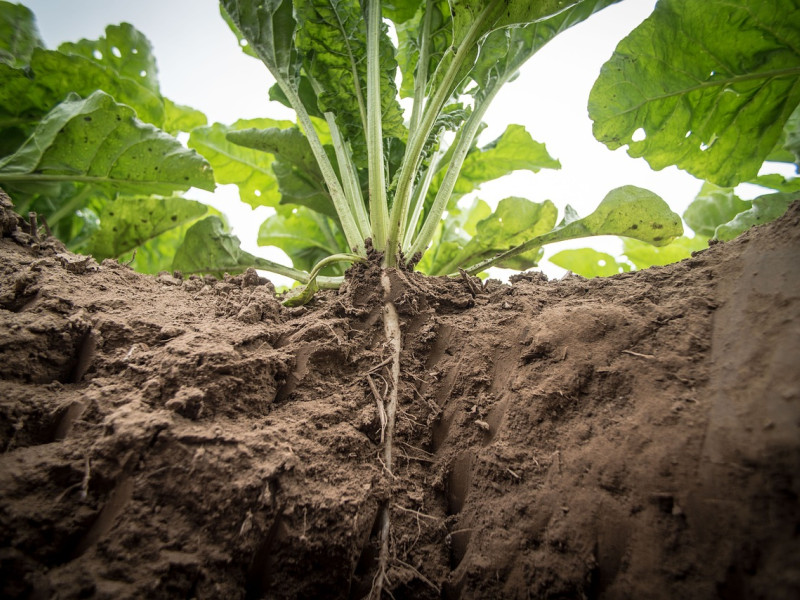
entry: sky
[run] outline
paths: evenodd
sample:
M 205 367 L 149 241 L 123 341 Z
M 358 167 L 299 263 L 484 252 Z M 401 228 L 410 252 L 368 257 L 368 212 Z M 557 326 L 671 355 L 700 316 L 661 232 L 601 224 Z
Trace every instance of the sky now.
M 545 143 L 550 154 L 561 161 L 561 171 L 518 172 L 497 181 L 484 184 L 475 195 L 493 206 L 507 196 L 518 196 L 539 202 L 549 198 L 562 211 L 570 203 L 583 217 L 591 212 L 611 189 L 630 184 L 649 189 L 660 195 L 676 213 L 682 213 L 699 190 L 702 182 L 673 167 L 655 173 L 643 159 L 631 159 L 622 148 L 613 152 L 594 139 L 586 108 L 589 93 L 603 63 L 610 58 L 617 43 L 651 13 L 656 0 L 625 0 L 606 9 L 557 37 L 522 67 L 519 77 L 500 92 L 484 118 L 488 126 L 480 138 L 481 146 L 497 138 L 510 123 L 523 124 L 536 141 Z M 146 35 L 154 47 L 162 93 L 174 101 L 201 109 L 212 122 L 231 123 L 237 119 L 258 117 L 293 118 L 292 111 L 268 100 L 268 90 L 274 81 L 262 63 L 243 54 L 220 16 L 217 0 L 21 0 L 35 12 L 40 31 L 48 47 L 83 38 L 95 39 L 103 34 L 106 25 L 129 22 Z M 291 265 L 283 253 L 255 245 L 258 227 L 271 211 L 265 207 L 254 210 L 239 201 L 235 186 L 220 186 L 214 194 L 192 189 L 186 196 L 207 203 L 224 212 L 246 251 Z M 566 247 L 589 247 L 619 255 L 622 246 L 618 238 L 595 238 L 546 246 L 546 257 Z M 545 261 L 540 267 L 551 277 L 559 277 L 565 271 Z M 269 274 L 275 283 L 286 283 L 283 279 Z M 498 270 L 495 275 L 508 276 Z

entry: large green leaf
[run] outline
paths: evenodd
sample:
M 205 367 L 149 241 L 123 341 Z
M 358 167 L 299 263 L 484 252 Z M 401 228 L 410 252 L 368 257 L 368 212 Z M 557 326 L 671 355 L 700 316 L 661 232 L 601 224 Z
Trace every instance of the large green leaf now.
M 627 238 L 623 240 L 624 254 L 638 269 L 644 269 L 653 266 L 667 265 L 690 257 L 692 253 L 706 248 L 708 244 L 707 237 L 699 235 L 692 238 L 683 236 L 676 239 L 664 246 L 659 247 L 633 239 Z
M 170 100 L 164 97 L 165 113 L 165 120 L 163 130 L 170 134 L 174 135 L 180 132 L 189 132 L 198 127 L 207 125 L 207 119 L 204 113 L 196 109 L 183 105 L 176 104 Z
M 19 67 L 26 66 L 29 62 L 34 49 L 45 46 L 38 31 L 33 13 L 24 5 L 1 1 L 0 6 L 0 63 L 4 63 L 13 67 Z
M 535 235 L 523 243 L 494 257 L 485 260 L 468 268 L 468 272 L 474 274 L 494 264 L 507 264 L 508 259 L 521 255 L 547 244 L 572 239 L 602 235 L 616 235 L 633 238 L 658 246 L 664 246 L 683 233 L 683 227 L 680 219 L 659 196 L 648 190 L 632 186 L 623 186 L 609 192 L 594 212 L 583 218 L 578 218 L 573 209 L 567 207 L 565 217 L 556 229 L 540 235 Z
M 595 136 L 613 150 L 628 143 L 630 156 L 645 158 L 655 170 L 674 165 L 721 186 L 731 186 L 755 177 L 765 158 L 774 149 L 783 127 L 800 100 L 800 11 L 797 0 L 660 0 L 653 14 L 619 44 L 613 56 L 604 66 L 588 100 Z
M 366 142 L 365 138 L 367 111 L 366 107 L 367 61 L 366 23 L 358 0 L 296 0 L 294 5 L 298 28 L 296 36 L 297 49 L 302 52 L 305 71 L 320 87 L 318 101 L 320 110 L 334 114 L 338 126 L 352 147 L 357 164 L 366 165 Z M 397 93 L 394 78 L 397 67 L 393 47 L 384 26 L 380 36 L 380 78 L 383 137 L 405 138 L 402 109 L 396 99 Z
M 152 47 L 146 36 L 128 23 L 117 25 L 110 25 L 106 28 L 104 37 L 94 40 L 83 39 L 76 43 L 68 42 L 62 43 L 57 50 L 62 53 L 81 56 L 111 70 L 119 77 L 133 80 L 154 92 L 159 93 L 158 71 Z
M 750 208 L 750 202 L 742 200 L 735 194 L 733 188 L 722 188 L 706 181 L 697 196 L 687 208 L 683 215 L 684 221 L 699 235 L 712 238 L 718 226 L 731 220 L 738 214 Z
M 727 241 L 736 237 L 751 227 L 771 222 L 784 214 L 791 203 L 800 199 L 800 192 L 778 193 L 764 195 L 756 198 L 752 202 L 752 207 L 748 210 L 740 213 L 729 222 L 721 225 L 716 229 L 714 237 L 720 240 Z
M 68 55 L 61 52 L 36 48 L 32 55 L 29 70 L 15 69 L 0 62 L 0 127 L 5 119 L 15 118 L 30 121 L 36 121 L 58 104 L 71 92 L 87 97 L 97 90 L 103 90 L 117 101 L 134 109 L 138 118 L 143 121 L 160 127 L 164 124 L 165 113 L 163 101 L 160 95 L 139 81 L 126 77 L 122 77 L 112 68 L 80 55 Z
M 233 24 L 241 36 L 239 40 L 245 39 L 257 56 L 261 59 L 276 78 L 296 89 L 300 68 L 300 60 L 294 48 L 294 38 L 296 23 L 293 14 L 292 0 L 221 0 L 221 6 L 230 18 L 229 23 Z
M 587 278 L 610 276 L 630 271 L 631 267 L 627 263 L 619 262 L 612 255 L 589 248 L 563 250 L 549 257 L 550 262 L 560 267 Z
M 204 204 L 178 197 L 169 198 L 151 197 L 126 197 L 107 202 L 100 213 L 100 227 L 88 241 L 86 251 L 99 260 L 106 258 L 116 258 L 153 239 L 165 232 L 197 219 L 206 214 L 208 209 Z
M 198 151 L 212 164 L 218 184 L 234 184 L 238 186 L 241 200 L 252 207 L 265 206 L 276 206 L 281 198 L 278 188 L 278 184 L 272 169 L 273 157 L 266 153 L 239 145 L 227 139 L 229 132 L 251 128 L 265 129 L 274 127 L 283 128 L 295 127 L 293 122 L 268 119 L 242 119 L 229 126 L 217 123 L 210 126 L 193 129 L 190 135 L 188 145 Z
M 18 187 L 46 182 L 75 181 L 131 193 L 166 194 L 194 187 L 214 190 L 213 174 L 207 162 L 194 151 L 185 149 L 177 140 L 150 125 L 139 121 L 130 107 L 117 103 L 110 95 L 97 90 L 85 100 L 72 93 L 41 121 L 34 134 L 12 155 L 0 160 L 0 183 L 7 181 Z

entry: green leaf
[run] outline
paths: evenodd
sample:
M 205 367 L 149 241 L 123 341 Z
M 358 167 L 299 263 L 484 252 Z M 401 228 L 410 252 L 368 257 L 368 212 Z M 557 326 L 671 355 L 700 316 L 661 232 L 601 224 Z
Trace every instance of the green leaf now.
M 733 188 L 722 188 L 706 181 L 698 194 L 683 214 L 684 219 L 694 232 L 701 236 L 713 237 L 715 231 L 718 226 L 731 220 L 739 213 L 750 208 L 750 202 L 742 200 L 735 194 Z
M 612 255 L 588 248 L 570 249 L 561 251 L 548 258 L 550 262 L 560 267 L 584 277 L 589 278 L 609 276 L 631 271 L 631 267 L 626 263 L 617 261 Z
M 197 219 L 207 213 L 207 207 L 198 202 L 178 197 L 169 198 L 149 197 L 122 197 L 106 203 L 100 215 L 100 227 L 90 238 L 87 245 L 87 251 L 97 259 L 116 258 L 165 232 Z
M 258 231 L 258 244 L 262 246 L 276 246 L 285 252 L 291 259 L 294 267 L 301 270 L 309 271 L 326 256 L 348 251 L 347 245 L 342 233 L 333 221 L 304 207 L 279 207 L 276 214 L 265 220 Z M 343 269 L 338 269 L 328 274 L 337 275 L 343 274 Z
M 97 40 L 82 40 L 76 43 L 68 42 L 62 43 L 57 50 L 64 54 L 81 56 L 114 72 L 118 77 L 130 79 L 158 94 L 159 92 L 158 71 L 152 47 L 145 35 L 128 23 L 117 25 L 109 25 L 105 31 L 105 37 L 101 37 Z
M 235 274 L 241 272 L 250 267 L 259 267 L 260 259 L 248 253 L 241 249 L 238 237 L 227 232 L 221 219 L 216 216 L 209 216 L 197 222 L 187 230 L 183 242 L 176 252 L 172 265 L 173 269 L 178 270 L 185 274 L 196 273 L 209 273 L 220 277 L 225 273 Z
M 168 230 L 136 247 L 134 255 L 133 251 L 129 256 L 123 256 L 119 261 L 132 260 L 130 266 L 137 272 L 152 274 L 156 274 L 160 272 L 173 270 L 173 261 L 178 248 L 183 244 L 186 232 L 198 221 L 190 221 Z M 210 214 L 219 214 L 213 209 L 207 207 Z
M 708 237 L 698 235 L 692 238 L 683 236 L 676 239 L 666 246 L 657 247 L 650 244 L 633 239 L 627 238 L 623 240 L 624 254 L 638 269 L 644 269 L 653 266 L 667 265 L 690 257 L 692 253 L 707 248 Z
M 755 177 L 765 158 L 773 151 L 786 121 L 800 101 L 800 13 L 796 0 L 660 0 L 653 14 L 619 44 L 613 56 L 604 66 L 589 98 L 589 110 L 595 137 L 613 150 L 628 143 L 631 157 L 644 157 L 656 171 L 673 164 L 702 179 L 728 187 Z M 646 139 L 633 139 L 642 129 Z
M 479 150 L 471 152 L 466 158 L 454 188 L 454 194 L 466 194 L 478 188 L 481 184 L 498 178 L 517 170 L 526 170 L 536 173 L 543 169 L 561 169 L 561 163 L 549 155 L 544 144 L 534 141 L 523 126 L 512 124 L 496 139 Z
M 792 154 L 796 165 L 800 166 L 800 106 L 792 114 L 788 120 L 784 128 L 783 133 L 785 141 L 783 148 Z
M 434 235 L 431 246 L 424 254 L 417 267 L 420 272 L 430 275 L 441 273 L 447 265 L 454 261 L 477 232 L 477 224 L 491 215 L 492 211 L 488 204 L 482 200 L 476 198 L 465 208 L 453 207 L 448 213 L 447 218 L 440 222 Z
M 778 174 L 764 174 L 748 182 L 752 184 L 757 185 L 777 191 L 786 193 L 800 191 L 800 177 L 786 178 Z
M 382 2 L 382 15 L 391 20 L 396 24 L 400 24 L 412 19 L 422 6 L 423 8 L 425 4 L 424 0 L 386 0 Z
M 577 219 L 573 210 L 567 211 L 564 220 L 553 230 L 543 234 L 534 236 L 509 250 L 472 266 L 467 271 L 472 274 L 477 273 L 494 264 L 502 264 L 511 258 L 550 243 L 572 239 L 602 235 L 617 235 L 641 240 L 657 246 L 667 245 L 671 240 L 683 233 L 683 227 L 680 219 L 659 196 L 648 190 L 632 186 L 623 186 L 609 192 L 594 212 L 585 218 Z
M 424 8 L 406 22 L 396 23 L 396 31 L 398 38 L 397 60 L 402 74 L 402 83 L 399 91 L 402 98 L 409 98 L 414 96 L 415 77 L 418 69 L 423 67 L 420 63 L 420 51 L 423 35 Z M 424 66 L 428 74 L 433 74 L 437 67 L 452 44 L 453 33 L 452 26 L 452 19 L 449 5 L 446 0 L 432 3 L 429 30 L 425 39 L 429 45 L 429 57 L 428 64 Z
M 764 195 L 756 198 L 752 201 L 752 207 L 748 210 L 740 213 L 729 222 L 717 227 L 714 237 L 719 240 L 726 241 L 733 239 L 751 227 L 771 222 L 782 216 L 793 202 L 800 199 L 800 193 L 795 192 L 791 193 L 777 193 Z
M 227 136 L 230 132 L 250 128 L 260 128 L 264 129 L 272 127 L 285 128 L 294 127 L 294 123 L 287 121 L 278 121 L 270 119 L 242 119 L 229 126 L 218 123 L 205 127 L 196 128 L 191 132 L 188 144 L 190 148 L 194 148 L 208 160 L 214 169 L 216 181 L 221 184 L 234 184 L 238 186 L 241 200 L 254 208 L 260 206 L 276 206 L 281 198 L 272 168 L 273 158 L 263 152 L 238 145 L 228 140 Z
M 294 48 L 294 38 L 296 23 L 293 14 L 292 0 L 221 0 L 221 6 L 230 18 L 229 23 L 233 23 L 240 36 L 247 40 L 249 45 L 276 78 L 296 89 L 300 68 L 300 60 Z
M 249 42 L 244 36 L 236 24 L 231 17 L 226 11 L 222 3 L 220 3 L 219 10 L 222 17 L 225 22 L 236 36 L 240 47 L 243 53 L 254 58 L 259 58 L 258 55 Z
M 102 90 L 114 97 L 117 102 L 130 106 L 141 120 L 159 127 L 163 125 L 165 115 L 163 102 L 160 95 L 134 80 L 120 77 L 111 69 L 78 55 L 66 55 L 60 52 L 36 48 L 33 53 L 29 70 L 15 69 L 0 62 L 0 123 L 13 118 L 25 122 L 34 122 L 42 117 L 72 92 L 88 98 L 96 90 Z
M 0 62 L 15 67 L 27 66 L 35 47 L 45 47 L 36 25 L 34 14 L 25 6 L 2 1 L 0 5 Z
M 186 106 L 177 104 L 166 98 L 164 99 L 165 111 L 165 116 L 164 131 L 172 135 L 175 135 L 180 132 L 190 132 L 195 128 L 207 125 L 207 119 L 204 113 L 196 109 Z
M 366 119 L 367 77 L 366 24 L 358 0 L 295 0 L 295 10 L 298 26 L 296 38 L 297 49 L 303 54 L 305 72 L 321 86 L 318 101 L 320 111 L 333 113 L 337 124 L 345 138 L 350 142 L 357 165 L 366 165 Z M 380 60 L 382 127 L 384 137 L 405 138 L 402 109 L 396 99 L 397 91 L 394 81 L 397 64 L 394 57 L 394 50 L 384 24 L 380 39 Z
M 557 209 L 549 199 L 541 203 L 536 203 L 523 198 L 511 197 L 500 201 L 496 209 L 492 214 L 476 223 L 474 235 L 459 254 L 447 264 L 442 266 L 439 274 L 449 274 L 455 272 L 458 267 L 472 264 L 474 262 L 506 250 L 531 239 L 551 231 L 557 220 Z M 541 254 L 539 248 L 529 248 L 523 256 L 517 256 L 498 264 L 509 268 L 524 269 L 536 266 Z
M 0 182 L 9 181 L 18 186 L 43 182 L 71 181 L 88 183 L 130 193 L 163 194 L 186 190 L 191 186 L 214 190 L 213 174 L 207 162 L 195 152 L 185 149 L 178 141 L 152 126 L 139 121 L 130 107 L 116 103 L 112 97 L 100 90 L 84 100 L 73 94 L 55 108 L 41 121 L 34 134 L 12 155 L 0 160 Z

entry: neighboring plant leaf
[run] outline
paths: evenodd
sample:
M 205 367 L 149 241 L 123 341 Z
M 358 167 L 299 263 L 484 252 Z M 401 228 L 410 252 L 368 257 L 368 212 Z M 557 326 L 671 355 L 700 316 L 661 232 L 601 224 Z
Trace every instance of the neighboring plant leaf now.
M 106 203 L 100 215 L 100 227 L 87 242 L 87 253 L 91 254 L 99 261 L 106 258 L 116 258 L 170 230 L 201 217 L 207 213 L 208 207 L 198 202 L 178 197 L 169 198 L 151 197 L 138 197 L 126 198 L 122 197 Z
M 321 119 L 325 117 L 320 110 L 318 104 L 318 98 L 308 77 L 301 75 L 298 82 L 298 95 L 300 99 L 310 116 Z M 291 104 L 279 85 L 276 84 L 269 88 L 269 99 L 280 103 L 289 108 L 293 108 Z
M 653 14 L 620 43 L 611 59 L 604 66 L 588 100 L 595 136 L 613 150 L 628 143 L 631 157 L 644 157 L 656 171 L 674 164 L 699 178 L 727 187 L 754 178 L 766 157 L 773 151 L 786 122 L 800 101 L 800 13 L 796 0 L 660 0 Z M 647 137 L 634 142 L 634 134 L 641 128 Z
M 766 158 L 767 161 L 789 163 L 793 163 L 800 168 L 800 106 L 798 106 L 787 121 L 773 149 Z
M 800 177 L 786 178 L 778 174 L 764 174 L 748 182 L 749 183 L 777 191 L 787 193 L 800 191 Z
M 533 237 L 527 241 L 507 251 L 469 267 L 468 273 L 475 274 L 494 264 L 502 264 L 511 258 L 547 244 L 565 240 L 602 235 L 617 235 L 641 240 L 657 246 L 664 246 L 683 233 L 683 227 L 680 219 L 659 196 L 648 190 L 632 186 L 624 186 L 610 191 L 593 213 L 581 219 L 575 219 L 573 214 L 568 214 L 556 228 L 547 233 Z
M 184 148 L 178 141 L 152 126 L 139 121 L 130 107 L 116 103 L 112 97 L 99 90 L 84 100 L 73 93 L 43 119 L 32 136 L 12 155 L 0 160 L 0 182 L 9 181 L 20 187 L 27 182 L 33 185 L 43 181 L 76 181 L 132 193 L 169 194 L 175 191 L 184 191 L 193 186 L 208 190 L 214 190 L 213 174 L 207 162 L 195 152 Z
M 110 25 L 106 28 L 104 37 L 94 40 L 83 39 L 76 43 L 68 42 L 63 43 L 57 48 L 60 53 L 81 56 L 113 71 L 121 78 L 127 78 L 137 82 L 155 93 L 159 93 L 158 71 L 152 47 L 146 36 L 128 23 L 117 25 Z
M 683 236 L 673 240 L 670 244 L 659 247 L 630 238 L 623 239 L 623 254 L 634 264 L 637 269 L 644 269 L 653 266 L 660 266 L 670 264 L 690 257 L 693 252 L 699 251 L 708 248 L 708 238 L 700 235 L 691 238 Z
M 246 252 L 240 248 L 240 242 L 238 237 L 227 232 L 223 222 L 218 216 L 209 216 L 197 222 L 187 230 L 182 244 L 176 251 L 172 265 L 173 269 L 178 270 L 185 274 L 196 273 L 208 273 L 220 277 L 225 273 L 235 274 L 241 272 L 250 267 L 258 267 L 261 259 Z
M 500 201 L 496 209 L 492 214 L 478 222 L 475 227 L 475 234 L 455 258 L 441 268 L 437 274 L 450 274 L 455 272 L 458 267 L 471 264 L 484 258 L 501 252 L 552 230 L 556 222 L 558 212 L 554 204 L 548 200 L 541 203 L 536 203 L 523 198 L 511 197 Z M 536 265 L 540 254 L 538 248 L 529 248 L 523 257 L 510 257 L 516 259 L 498 264 L 510 268 L 530 268 Z
M 189 221 L 179 226 L 168 230 L 136 247 L 134 252 L 128 253 L 119 258 L 120 262 L 133 261 L 129 264 L 135 271 L 150 274 L 155 274 L 165 271 L 172 271 L 174 258 L 178 248 L 182 245 L 186 232 L 198 221 Z M 214 209 L 207 207 L 209 213 L 218 214 Z
M 101 90 L 112 96 L 117 102 L 132 107 L 139 119 L 159 127 L 163 126 L 165 115 L 163 100 L 159 94 L 134 79 L 120 76 L 114 69 L 79 55 L 68 55 L 58 51 L 52 51 L 36 48 L 32 55 L 29 70 L 15 69 L 0 62 L 0 120 L 15 117 L 29 122 L 38 120 L 73 92 L 83 97 L 88 97 L 97 90 Z
M 300 69 L 300 60 L 294 47 L 294 38 L 296 23 L 293 14 L 292 0 L 221 0 L 221 6 L 230 18 L 225 20 L 234 25 L 233 29 L 239 39 L 246 39 L 250 47 L 276 77 L 280 77 L 283 83 L 297 90 L 297 81 Z
M 165 111 L 165 116 L 164 131 L 172 135 L 182 132 L 190 133 L 195 128 L 207 125 L 207 119 L 204 113 L 196 109 L 186 106 L 177 104 L 166 98 L 164 99 Z
M 218 184 L 236 184 L 239 189 L 240 199 L 252 207 L 265 206 L 276 206 L 280 201 L 281 197 L 278 191 L 278 185 L 271 167 L 273 161 L 272 157 L 260 151 L 243 147 L 228 140 L 227 135 L 232 131 L 251 128 L 260 128 L 264 129 L 272 127 L 285 128 L 294 127 L 294 123 L 287 121 L 278 121 L 270 119 L 248 119 L 240 120 L 229 126 L 218 123 L 209 126 L 197 128 L 191 132 L 188 145 L 198 151 L 212 164 Z
M 38 47 L 44 47 L 33 13 L 26 6 L 3 1 L 0 5 L 0 63 L 4 63 L 13 67 L 19 67 L 26 66 L 29 62 L 34 49 Z
M 718 226 L 731 220 L 738 214 L 750 208 L 752 203 L 740 199 L 734 192 L 733 188 L 722 188 L 706 181 L 698 194 L 683 214 L 683 218 L 696 234 L 709 238 L 714 236 L 715 231 Z
M 257 243 L 261 246 L 276 246 L 285 252 L 291 259 L 295 268 L 305 271 L 309 271 L 326 256 L 347 251 L 347 245 L 343 235 L 336 224 L 323 215 L 319 215 L 304 207 L 293 208 L 281 206 L 277 209 L 277 213 L 264 221 L 259 230 Z M 335 267 L 337 270 L 328 274 L 339 275 L 344 272 Z
M 612 255 L 588 248 L 572 249 L 563 250 L 549 257 L 550 262 L 562 268 L 587 278 L 610 276 L 625 272 L 632 270 L 629 264 L 617 261 Z
M 748 210 L 740 213 L 729 222 L 717 227 L 714 237 L 719 240 L 728 241 L 733 239 L 751 227 L 771 222 L 782 216 L 793 202 L 800 199 L 800 193 L 795 192 L 791 193 L 777 193 L 764 195 L 756 198 L 752 201 L 752 207 Z
M 477 224 L 491 215 L 493 211 L 485 201 L 475 198 L 469 206 L 462 208 L 456 206 L 448 212 L 447 218 L 441 221 L 434 236 L 431 247 L 423 256 L 416 268 L 423 273 L 431 275 L 439 273 L 452 261 L 456 260 L 459 254 L 477 232 Z

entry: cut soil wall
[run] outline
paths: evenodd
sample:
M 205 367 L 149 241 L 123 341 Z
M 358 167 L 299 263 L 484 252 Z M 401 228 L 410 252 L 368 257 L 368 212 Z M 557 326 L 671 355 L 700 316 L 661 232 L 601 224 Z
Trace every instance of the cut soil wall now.
M 390 503 L 392 520 L 388 589 L 395 599 L 458 598 L 799 598 L 800 582 L 800 203 L 781 219 L 675 265 L 602 279 L 549 281 L 537 274 L 518 275 L 510 286 L 390 272 L 404 337 L 393 475 L 381 466 L 381 429 L 375 395 L 386 394 L 388 352 L 381 322 L 381 272 L 374 266 L 355 267 L 341 291 L 319 293 L 309 307 L 286 309 L 274 298 L 272 286 L 253 272 L 223 280 L 140 275 L 117 263 L 76 257 L 52 240 L 35 240 L 21 228 L 7 207 L 0 208 L 0 592 L 3 598 L 225 598 L 362 598 L 369 594 L 377 565 L 379 508 Z

